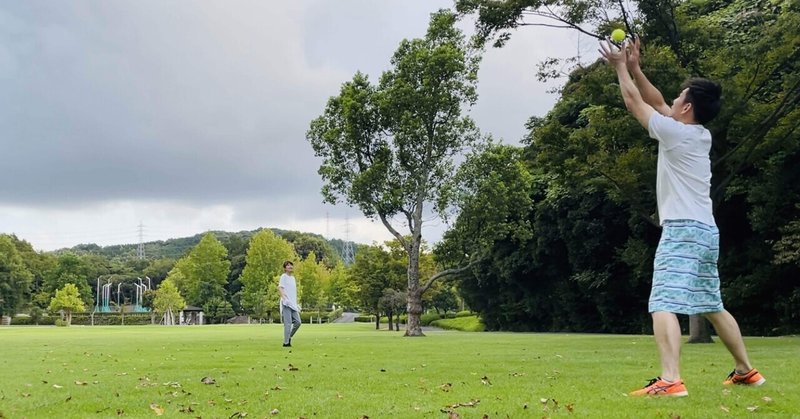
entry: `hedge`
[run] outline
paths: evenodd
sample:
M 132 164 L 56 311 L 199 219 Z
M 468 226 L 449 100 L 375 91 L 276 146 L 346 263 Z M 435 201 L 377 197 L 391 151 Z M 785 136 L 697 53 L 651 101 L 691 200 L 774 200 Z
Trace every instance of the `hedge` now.
M 430 325 L 444 329 L 457 330 L 471 332 L 481 332 L 485 330 L 485 326 L 477 316 L 471 316 L 467 317 L 461 317 L 446 319 L 442 319 L 434 321 Z

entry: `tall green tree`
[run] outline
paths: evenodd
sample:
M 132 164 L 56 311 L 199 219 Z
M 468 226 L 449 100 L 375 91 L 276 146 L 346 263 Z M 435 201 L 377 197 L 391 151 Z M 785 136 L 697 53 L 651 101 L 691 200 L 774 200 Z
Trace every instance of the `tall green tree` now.
M 177 262 L 167 277 L 177 286 L 182 295 L 186 295 L 186 301 L 190 304 L 202 307 L 213 298 L 225 298 L 225 288 L 231 263 L 227 258 L 227 250 L 211 233 L 207 233 L 188 255 Z
M 80 295 L 77 286 L 71 283 L 66 283 L 61 289 L 57 290 L 49 305 L 48 309 L 52 312 L 63 311 L 67 325 L 71 325 L 72 314 L 76 312 L 81 312 L 85 311 L 85 305 Z
M 94 299 L 90 282 L 93 278 L 89 277 L 90 273 L 90 267 L 83 261 L 81 257 L 70 252 L 59 255 L 55 268 L 46 275 L 44 279 L 43 290 L 51 296 L 53 296 L 57 290 L 61 289 L 67 284 L 72 284 L 76 286 L 84 303 L 88 305 L 93 305 Z
M 379 219 L 403 246 L 408 256 L 407 273 L 408 319 L 406 336 L 421 336 L 422 296 L 438 275 L 424 283 L 419 280 L 419 263 L 424 217 L 434 204 L 441 201 L 440 188 L 451 178 L 455 164 L 454 157 L 478 142 L 480 137 L 471 119 L 462 113 L 477 101 L 476 86 L 479 55 L 467 43 L 463 34 L 456 26 L 456 17 L 450 11 L 440 11 L 432 15 L 425 38 L 402 41 L 391 60 L 391 69 L 383 73 L 377 86 L 371 84 L 365 75 L 357 73 L 352 80 L 343 84 L 340 93 L 328 101 L 323 115 L 312 121 L 307 137 L 318 156 L 324 160 L 319 170 L 325 184 L 322 191 L 326 202 L 335 203 L 342 201 L 360 208 L 366 216 Z M 400 217 L 408 230 L 407 234 L 401 233 L 392 222 L 395 216 Z
M 357 296 L 359 292 L 358 284 L 354 281 L 343 262 L 340 259 L 330 272 L 330 279 L 327 290 L 324 292 L 328 297 L 328 303 L 341 307 L 353 309 L 357 304 Z
M 163 281 L 155 292 L 155 296 L 153 300 L 153 307 L 156 312 L 163 315 L 163 325 L 176 325 L 175 313 L 179 312 L 185 308 L 186 304 L 178 289 L 173 282 L 169 280 Z
M 33 274 L 26 267 L 16 247 L 14 242 L 10 236 L 2 234 L 0 237 L 0 316 L 13 316 L 17 313 L 18 309 L 30 299 L 30 289 L 33 278 Z
M 328 287 L 330 274 L 323 264 L 319 263 L 315 253 L 311 250 L 306 258 L 296 264 L 294 271 L 294 275 L 296 276 L 298 284 L 298 290 L 302 290 L 302 292 L 298 291 L 298 298 L 301 306 L 308 310 L 319 310 L 323 308 L 326 302 L 324 292 Z
M 248 247 L 245 266 L 240 279 L 242 286 L 240 293 L 240 302 L 245 311 L 257 318 L 262 319 L 270 317 L 272 313 L 277 313 L 280 296 L 277 289 L 279 276 L 283 273 L 283 262 L 296 260 L 297 256 L 291 244 L 268 229 L 264 229 L 253 236 Z

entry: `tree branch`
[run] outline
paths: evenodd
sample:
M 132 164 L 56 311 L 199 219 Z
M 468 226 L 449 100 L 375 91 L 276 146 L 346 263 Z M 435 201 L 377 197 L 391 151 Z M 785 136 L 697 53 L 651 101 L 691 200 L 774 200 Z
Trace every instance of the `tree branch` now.
M 469 269 L 476 264 L 473 262 L 460 268 L 449 269 L 439 272 L 431 277 L 420 289 L 420 295 L 427 291 L 437 279 L 447 276 L 456 275 L 461 273 Z
M 410 251 L 409 250 L 408 244 L 403 235 L 400 234 L 388 221 L 384 213 L 379 213 L 379 218 L 383 224 L 395 238 L 399 241 L 406 251 Z

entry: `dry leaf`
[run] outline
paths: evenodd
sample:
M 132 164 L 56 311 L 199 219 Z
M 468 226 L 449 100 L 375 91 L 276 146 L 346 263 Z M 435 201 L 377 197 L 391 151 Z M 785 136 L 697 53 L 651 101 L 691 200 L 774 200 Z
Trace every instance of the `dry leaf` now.
M 275 388 L 271 388 L 271 390 L 280 391 L 278 390 L 282 390 L 284 389 L 278 386 L 273 387 Z
M 730 409 L 727 407 L 723 405 L 720 405 L 720 410 L 721 410 L 727 413 L 730 413 Z
M 153 403 L 148 407 L 158 416 L 160 416 L 164 414 L 164 409 L 160 406 L 157 404 Z
M 68 396 L 65 400 L 65 402 L 69 402 L 72 398 L 71 394 L 70 396 Z
M 774 400 L 767 396 L 763 396 L 765 397 L 762 397 L 762 400 L 768 403 L 772 402 Z
M 488 414 L 484 414 L 482 418 L 483 419 L 489 419 L 489 418 Z
M 339 393 L 337 391 L 337 398 L 339 399 L 343 399 L 343 396 Z
M 62 386 L 57 384 L 53 384 L 53 388 L 60 389 L 64 387 Z
M 201 383 L 205 384 L 210 385 L 216 384 L 216 382 L 213 378 L 209 377 L 204 377 L 201 379 Z
M 747 410 L 751 412 L 753 412 L 757 410 L 758 408 L 758 406 L 751 406 L 747 407 Z
M 229 419 L 236 418 L 243 418 L 247 416 L 247 413 L 245 412 L 234 412 L 229 418 Z
M 274 415 L 272 416 L 279 414 L 279 410 L 277 409 L 273 409 L 270 411 L 270 415 Z
M 490 380 L 487 376 L 483 376 L 481 379 L 482 384 L 487 385 L 491 385 L 491 381 Z
M 566 404 L 565 407 L 570 413 L 572 413 L 574 409 L 574 405 L 570 403 L 568 404 Z
M 299 369 L 291 364 L 289 364 L 288 367 L 288 371 L 299 371 Z
M 117 416 L 121 416 L 124 415 L 124 411 L 125 410 L 117 408 L 119 409 L 116 410 Z
M 448 419 L 460 419 L 460 415 L 456 412 L 452 411 L 448 413 Z
M 187 405 L 189 406 L 185 406 L 180 409 L 179 408 L 179 412 L 184 413 L 193 413 L 194 411 L 194 409 L 190 406 L 192 405 Z
M 448 392 L 451 390 L 452 386 L 452 384 L 450 383 L 446 383 L 438 387 L 444 392 Z
M 88 385 L 88 382 L 79 381 L 75 381 L 76 386 L 77 385 L 82 386 Z

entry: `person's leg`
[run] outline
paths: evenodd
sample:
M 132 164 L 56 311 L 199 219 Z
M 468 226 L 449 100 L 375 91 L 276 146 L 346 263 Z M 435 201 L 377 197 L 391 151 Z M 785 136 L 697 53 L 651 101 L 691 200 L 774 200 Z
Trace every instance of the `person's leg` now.
M 681 346 L 681 335 L 680 328 L 677 317 L 674 313 L 660 311 L 652 313 L 654 335 L 659 352 L 661 361 L 662 372 L 661 379 L 668 381 L 676 381 L 680 379 L 679 363 Z
M 292 327 L 292 312 L 294 311 L 287 307 L 281 307 L 281 312 L 282 320 L 284 327 L 284 337 L 283 344 L 286 345 L 290 344 L 291 333 Z
M 723 310 L 719 312 L 707 313 L 703 314 L 712 324 L 717 334 L 733 357 L 735 362 L 735 370 L 737 373 L 744 374 L 748 372 L 752 369 L 738 324 L 733 316 L 727 310 Z
M 294 310 L 290 310 L 292 314 L 292 318 L 291 316 L 293 327 L 289 336 L 290 341 L 301 325 L 301 321 L 299 312 Z

